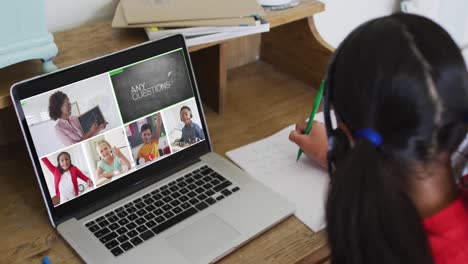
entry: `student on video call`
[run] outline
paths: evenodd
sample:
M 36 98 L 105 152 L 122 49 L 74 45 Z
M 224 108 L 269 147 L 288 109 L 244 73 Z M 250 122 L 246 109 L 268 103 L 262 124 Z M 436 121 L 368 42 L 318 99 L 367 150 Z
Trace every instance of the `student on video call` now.
M 89 177 L 83 174 L 77 167 L 72 164 L 70 154 L 67 152 L 61 152 L 57 157 L 57 166 L 52 164 L 47 157 L 42 157 L 42 161 L 54 176 L 55 195 L 59 198 L 59 202 L 54 202 L 54 206 L 55 205 L 65 202 L 74 198 L 79 195 L 78 178 L 86 182 L 88 187 L 92 187 L 93 184 Z
M 57 91 L 50 96 L 49 101 L 49 115 L 52 120 L 57 120 L 55 127 L 55 132 L 59 139 L 64 145 L 64 146 L 68 146 L 81 141 L 87 139 L 96 135 L 106 127 L 107 123 L 102 124 L 98 126 L 97 122 L 92 125 L 87 133 L 84 133 L 77 117 L 71 115 L 71 105 L 70 100 L 66 94 L 60 91 Z
M 137 154 L 137 159 L 144 159 L 144 163 L 145 162 L 151 161 L 160 156 L 159 151 L 159 141 L 161 130 L 161 113 L 157 113 L 153 119 L 156 131 L 153 137 L 152 133 L 152 129 L 150 125 L 146 123 L 141 126 L 140 133 L 144 144 L 139 150 Z
M 413 15 L 396 14 L 367 22 L 356 29 L 347 37 L 335 52 L 336 56 L 330 64 L 326 79 L 331 100 L 340 128 L 334 131 L 332 154 L 328 156 L 333 160 L 331 180 L 326 207 L 327 231 L 332 263 L 361 264 L 367 263 L 456 264 L 468 263 L 468 190 L 461 175 L 454 175 L 451 165 L 451 157 L 468 133 L 468 82 L 467 69 L 460 51 L 447 32 L 429 19 Z M 310 135 L 304 135 L 305 126 L 302 121 L 290 135 L 290 139 L 301 147 L 308 156 L 326 167 L 327 137 L 323 125 L 315 122 Z
M 183 106 L 180 110 L 180 118 L 183 123 L 184 123 L 184 127 L 182 129 L 182 134 L 181 141 L 187 144 L 192 144 L 204 139 L 205 139 L 204 133 L 203 132 L 200 126 L 192 121 L 192 117 L 193 117 L 191 109 L 187 106 Z
M 96 143 L 96 149 L 98 153 L 101 158 L 97 165 L 97 172 L 98 177 L 109 178 L 109 179 L 126 171 L 130 169 L 131 166 L 129 161 L 116 146 L 112 147 L 110 143 L 106 140 L 102 140 Z

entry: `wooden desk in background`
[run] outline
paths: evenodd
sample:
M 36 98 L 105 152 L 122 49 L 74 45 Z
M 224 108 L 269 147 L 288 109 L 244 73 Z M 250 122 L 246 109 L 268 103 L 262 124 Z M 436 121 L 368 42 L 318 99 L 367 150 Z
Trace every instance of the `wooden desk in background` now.
M 268 13 L 267 19 L 271 22 L 271 32 L 262 34 L 260 61 L 227 71 L 225 54 L 227 42 L 214 43 L 190 48 L 191 54 L 202 99 L 209 106 L 204 109 L 215 152 L 222 154 L 229 150 L 268 136 L 304 117 L 310 110 L 315 94 L 311 86 L 317 87 L 322 77 L 328 59 L 332 49 L 322 41 L 315 30 L 312 15 L 324 10 L 323 3 L 311 0 L 302 0 L 300 6 L 289 10 Z M 4 235 L 0 243 L 0 262 L 11 263 L 39 263 L 42 256 L 48 255 L 54 263 L 80 263 L 79 257 L 71 250 L 50 225 L 29 158 L 23 142 L 18 142 L 19 132 L 9 98 L 9 88 L 12 83 L 40 73 L 40 62 L 24 62 L 0 70 L 0 124 L 5 132 L 0 137 L 9 137 L 18 139 L 0 148 L 0 192 L 2 196 L 0 203 L 0 233 Z M 220 263 L 327 263 L 328 255 L 325 232 L 314 233 L 293 216 L 253 240 L 221 260 Z M 140 30 L 124 30 L 110 29 L 109 22 L 102 22 L 54 35 L 59 49 L 59 55 L 54 62 L 62 68 L 146 41 L 146 35 Z

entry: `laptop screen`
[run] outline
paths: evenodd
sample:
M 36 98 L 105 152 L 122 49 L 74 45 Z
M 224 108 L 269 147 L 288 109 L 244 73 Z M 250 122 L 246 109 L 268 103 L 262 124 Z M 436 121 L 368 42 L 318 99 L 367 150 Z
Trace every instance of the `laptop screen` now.
M 54 207 L 59 207 L 79 197 L 88 195 L 109 183 L 120 180 L 133 173 L 195 146 L 206 140 L 203 117 L 199 111 L 183 48 L 178 48 L 173 50 L 95 75 L 45 92 L 21 99 L 20 103 L 40 165 L 47 188 L 44 192 L 49 194 Z

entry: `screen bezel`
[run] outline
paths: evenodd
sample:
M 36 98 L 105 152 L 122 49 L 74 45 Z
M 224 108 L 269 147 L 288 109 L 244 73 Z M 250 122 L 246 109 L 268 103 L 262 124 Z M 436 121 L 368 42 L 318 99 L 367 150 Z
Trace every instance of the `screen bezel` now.
M 106 204 L 106 199 L 120 193 L 125 193 L 128 188 L 139 189 L 134 187 L 139 184 L 143 188 L 150 184 L 163 179 L 168 176 L 165 172 L 173 170 L 176 165 L 191 161 L 196 159 L 212 150 L 210 139 L 197 87 L 193 69 L 183 36 L 179 34 L 158 40 L 149 42 L 120 51 L 48 74 L 18 83 L 12 86 L 11 95 L 31 158 L 51 220 L 54 226 L 66 219 L 79 215 L 81 211 L 86 210 L 97 204 Z M 40 163 L 20 101 L 24 99 L 92 77 L 147 59 L 182 47 L 190 81 L 196 102 L 203 130 L 206 136 L 205 140 L 131 173 L 115 181 L 109 183 L 63 204 L 54 207 L 52 201 Z M 94 201 L 91 205 L 89 201 Z

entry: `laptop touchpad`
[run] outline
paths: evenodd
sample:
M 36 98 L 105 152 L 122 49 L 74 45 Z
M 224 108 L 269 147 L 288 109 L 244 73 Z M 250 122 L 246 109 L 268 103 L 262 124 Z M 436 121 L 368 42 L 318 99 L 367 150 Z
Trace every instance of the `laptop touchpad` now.
M 168 243 L 191 262 L 195 262 L 199 261 L 216 249 L 223 245 L 232 241 L 238 237 L 241 234 L 228 225 L 214 214 L 210 214 L 173 235 L 167 239 Z

